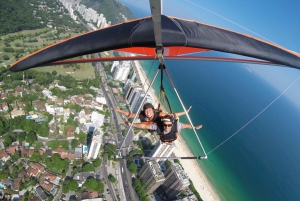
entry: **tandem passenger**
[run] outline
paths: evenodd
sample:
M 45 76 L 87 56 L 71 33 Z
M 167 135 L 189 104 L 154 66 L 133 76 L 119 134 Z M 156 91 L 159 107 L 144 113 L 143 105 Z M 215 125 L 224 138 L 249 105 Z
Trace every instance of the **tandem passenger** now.
M 143 109 L 137 116 L 140 120 L 142 122 L 156 122 L 162 117 L 168 114 L 154 109 L 154 106 L 150 103 L 145 103 L 143 107 Z M 115 107 L 114 106 L 115 111 L 116 111 L 124 115 L 129 118 L 134 118 L 135 114 L 127 111 L 121 110 Z M 180 112 L 171 114 L 171 116 L 179 117 L 185 114 L 184 110 L 183 112 Z M 191 108 L 191 105 L 187 110 L 187 112 L 189 112 Z

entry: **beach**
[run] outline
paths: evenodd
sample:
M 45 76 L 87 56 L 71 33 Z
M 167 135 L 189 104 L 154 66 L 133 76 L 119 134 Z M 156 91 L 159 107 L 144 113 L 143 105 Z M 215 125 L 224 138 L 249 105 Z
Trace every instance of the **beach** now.
M 197 164 L 196 160 L 179 160 L 182 165 L 185 171 L 189 177 L 192 181 L 196 189 L 204 201 L 217 201 L 221 199 L 218 196 L 215 192 L 212 186 L 207 179 L 204 173 L 201 169 L 199 165 Z M 192 156 L 183 139 L 179 136 L 179 138 L 175 141 L 176 147 L 174 154 L 177 156 Z M 144 85 L 144 89 L 146 92 L 149 86 L 149 83 L 143 70 L 139 62 L 135 61 L 136 70 L 139 75 L 141 80 Z M 158 100 L 155 94 L 151 88 L 148 93 L 152 98 L 154 102 L 154 106 L 157 106 L 159 101 Z

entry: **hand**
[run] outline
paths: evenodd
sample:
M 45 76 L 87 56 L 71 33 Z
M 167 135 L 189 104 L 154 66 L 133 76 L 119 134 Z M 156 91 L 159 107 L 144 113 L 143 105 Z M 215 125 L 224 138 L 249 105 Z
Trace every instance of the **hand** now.
M 128 126 L 130 126 L 132 124 L 128 121 L 124 121 L 124 123 Z
M 116 107 L 114 107 L 114 110 L 118 112 L 121 110 Z
M 202 125 L 198 125 L 198 126 L 193 127 L 196 129 L 201 129 L 202 127 Z

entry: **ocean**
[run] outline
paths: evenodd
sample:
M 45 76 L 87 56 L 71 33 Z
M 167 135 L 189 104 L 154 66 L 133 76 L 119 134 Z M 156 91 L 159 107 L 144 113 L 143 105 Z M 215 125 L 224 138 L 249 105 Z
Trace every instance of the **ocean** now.
M 191 107 L 190 116 L 194 125 L 202 124 L 203 128 L 197 132 L 208 155 L 208 160 L 197 161 L 219 196 L 223 201 L 294 201 L 300 199 L 299 189 L 300 185 L 300 154 L 300 138 L 299 131 L 300 109 L 284 95 L 280 96 L 282 92 L 258 75 L 256 65 L 235 64 L 222 62 L 165 60 L 165 64 L 176 86 L 178 92 L 186 108 Z M 181 134 L 192 153 L 197 156 L 203 154 L 193 132 L 184 130 Z M 182 111 L 181 106 L 165 75 L 165 89 L 174 112 Z M 140 61 L 145 73 L 149 73 L 148 80 L 151 81 L 158 66 L 158 62 L 146 61 Z M 154 84 L 153 88 L 158 94 L 160 83 L 159 75 Z M 181 122 L 188 123 L 186 118 L 180 117 Z M 127 5 L 132 10 L 135 15 L 134 7 Z

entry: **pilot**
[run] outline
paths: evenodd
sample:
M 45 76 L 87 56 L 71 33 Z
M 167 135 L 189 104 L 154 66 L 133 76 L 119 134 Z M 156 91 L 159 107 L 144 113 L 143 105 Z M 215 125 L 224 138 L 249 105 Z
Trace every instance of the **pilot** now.
M 161 141 L 165 143 L 170 143 L 176 140 L 180 133 L 182 129 L 188 128 L 191 129 L 193 128 L 192 125 L 188 124 L 181 123 L 172 116 L 170 115 L 164 115 L 160 120 L 156 122 L 151 122 L 135 123 L 134 122 L 132 126 L 138 128 L 151 130 L 155 130 L 157 133 Z M 195 129 L 201 129 L 203 125 L 197 125 L 199 126 L 194 126 Z M 124 122 L 129 126 L 131 125 L 131 124 L 128 120 Z

